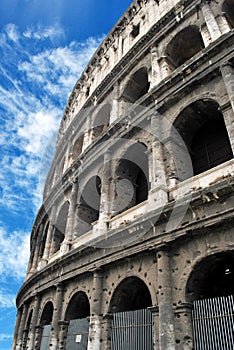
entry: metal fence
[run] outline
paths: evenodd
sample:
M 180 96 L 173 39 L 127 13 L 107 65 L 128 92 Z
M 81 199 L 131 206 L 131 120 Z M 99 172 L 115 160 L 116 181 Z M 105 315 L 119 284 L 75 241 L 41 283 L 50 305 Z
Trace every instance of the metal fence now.
M 40 350 L 48 350 L 49 348 L 50 335 L 51 325 L 45 325 L 43 328 L 42 336 L 41 341 Z
M 146 309 L 144 310 L 130 311 L 126 312 L 114 313 L 113 316 L 112 329 L 111 346 L 111 350 L 153 350 L 152 322 L 152 313 Z
M 210 299 L 203 300 L 199 300 L 194 302 L 194 307 L 192 313 L 193 334 L 194 342 L 194 350 L 234 350 L 234 296 L 229 296 L 227 297 L 221 297 Z
M 66 350 L 86 350 L 87 348 L 88 341 L 89 327 L 89 322 L 87 318 L 83 318 L 85 319 L 80 319 L 72 320 L 69 322 L 67 338 L 66 345 Z

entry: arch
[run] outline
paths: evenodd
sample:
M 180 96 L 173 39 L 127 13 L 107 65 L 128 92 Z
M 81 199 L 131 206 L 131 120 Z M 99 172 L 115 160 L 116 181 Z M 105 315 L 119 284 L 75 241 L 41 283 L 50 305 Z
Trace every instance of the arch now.
M 68 213 L 69 207 L 69 203 L 66 201 L 61 208 L 57 217 L 56 220 L 52 246 L 53 246 L 52 253 L 52 254 L 57 252 L 59 250 L 62 243 L 65 237 L 66 226 Z
M 98 220 L 99 216 L 100 208 L 101 186 L 101 180 L 99 176 L 92 176 L 87 182 L 83 188 L 79 202 L 78 207 L 79 207 L 78 211 L 77 226 L 77 231 L 78 237 L 85 233 L 91 230 L 94 222 Z
M 204 99 L 202 100 L 198 100 L 185 107 L 176 119 L 173 125 L 179 133 L 183 140 L 187 148 L 187 151 L 191 158 L 194 175 L 200 174 L 201 173 L 233 158 L 233 155 L 229 139 L 222 113 L 220 112 L 218 103 L 213 100 Z
M 51 324 L 53 316 L 54 306 L 53 308 L 53 303 L 50 301 L 48 301 L 44 307 L 43 310 L 40 320 L 40 324 L 43 328 L 43 326 Z
M 191 58 L 201 50 L 205 47 L 198 27 L 194 25 L 190 25 L 182 30 L 174 36 L 168 44 L 166 48 L 165 53 L 169 65 L 172 71 L 177 68 Z
M 71 153 L 72 159 L 73 160 L 75 160 L 82 152 L 84 136 L 84 134 L 83 134 L 79 136 L 74 143 L 72 150 L 72 155 Z
M 234 294 L 234 251 L 230 251 L 226 252 L 220 252 L 209 256 L 196 263 L 188 279 L 186 287 L 186 299 L 188 302 L 192 302 L 196 300 L 201 299 L 223 296 Z
M 110 117 L 111 107 L 109 103 L 105 103 L 100 109 L 96 115 L 92 123 L 92 141 L 99 137 L 108 127 L 109 125 Z
M 152 306 L 152 301 L 150 293 L 148 288 L 144 282 L 140 278 L 133 276 L 129 277 L 120 282 L 120 283 L 115 290 L 111 299 L 109 310 L 109 312 L 113 313 L 127 311 L 131 311 L 143 309 Z
M 138 70 L 131 76 L 124 89 L 122 96 L 127 102 L 133 103 L 135 102 L 144 95 L 148 92 L 150 85 L 148 78 L 148 72 L 146 67 L 143 67 Z
M 225 0 L 223 3 L 222 8 L 222 12 L 224 12 L 228 21 L 228 22 L 232 29 L 234 26 L 234 10 L 233 12 L 234 5 L 234 0 Z
M 127 149 L 119 161 L 116 171 L 116 176 L 117 180 L 116 185 L 116 198 L 114 204 L 114 212 L 120 213 L 148 199 L 149 185 L 149 181 L 148 158 L 147 147 L 144 143 L 136 142 Z
M 39 252 L 39 258 L 42 258 L 44 253 L 45 246 L 48 232 L 49 226 L 50 223 L 48 221 L 47 224 L 45 226 L 41 239 L 40 247 Z
M 90 306 L 88 298 L 85 292 L 79 291 L 73 295 L 67 307 L 65 315 L 65 321 L 69 321 L 77 319 L 82 319 L 90 316 Z

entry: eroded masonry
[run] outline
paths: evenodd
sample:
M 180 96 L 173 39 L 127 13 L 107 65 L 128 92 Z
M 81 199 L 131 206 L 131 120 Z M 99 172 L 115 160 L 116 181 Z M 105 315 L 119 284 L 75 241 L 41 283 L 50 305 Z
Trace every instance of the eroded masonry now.
M 234 279 L 234 242 L 233 235 L 234 207 L 234 52 L 233 48 L 234 0 L 207 1 L 203 0 L 135 0 L 102 43 L 92 58 L 75 86 L 67 104 L 58 133 L 56 151 L 45 185 L 43 203 L 35 220 L 31 236 L 31 253 L 26 279 L 17 296 L 17 312 L 13 349 L 50 350 L 157 350 L 188 349 L 202 350 L 233 349 Z

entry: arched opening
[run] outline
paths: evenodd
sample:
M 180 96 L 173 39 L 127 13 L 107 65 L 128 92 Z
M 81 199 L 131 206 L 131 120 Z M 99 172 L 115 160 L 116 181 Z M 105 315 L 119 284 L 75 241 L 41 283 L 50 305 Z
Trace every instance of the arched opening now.
M 152 315 L 148 307 L 152 306 L 151 296 L 147 286 L 139 277 L 128 277 L 119 284 L 112 297 L 110 305 L 109 312 L 113 313 L 111 343 L 115 345 L 116 349 L 136 349 L 142 350 L 149 349 L 153 349 L 153 339 L 152 328 L 153 324 L 152 319 Z
M 234 252 L 224 252 L 209 256 L 197 264 L 191 274 L 188 281 L 186 288 L 186 293 L 187 301 L 192 302 L 195 300 L 202 299 L 212 298 L 216 297 L 232 295 L 234 294 Z
M 78 206 L 77 230 L 76 235 L 80 236 L 85 233 L 92 229 L 92 224 L 99 219 L 100 206 L 101 186 L 101 180 L 99 176 L 93 176 L 85 185 L 82 191 Z
M 30 327 L 32 318 L 33 310 L 31 310 L 28 317 L 26 324 L 26 327 L 24 328 L 23 341 L 23 349 L 26 349 L 27 348 L 28 340 L 29 342 Z
M 65 319 L 66 321 L 70 321 L 76 319 L 82 319 L 90 316 L 90 308 L 89 301 L 87 295 L 83 292 L 79 291 L 81 292 L 78 292 L 74 295 L 69 303 L 68 307 L 67 307 Z
M 74 160 L 80 155 L 82 151 L 83 143 L 84 135 L 82 135 L 75 141 L 72 151 L 72 160 Z
M 127 311 L 132 311 L 136 310 L 145 309 L 153 304 L 152 303 L 151 296 L 147 286 L 140 278 L 136 277 L 128 277 L 119 284 L 114 293 L 111 300 L 109 312 L 113 313 Z
M 42 237 L 41 238 L 41 242 L 39 252 L 39 258 L 41 259 L 43 256 L 46 242 L 48 230 L 49 228 L 49 222 L 48 222 L 45 227 L 43 231 Z
M 233 12 L 234 4 L 234 0 L 225 0 L 223 3 L 222 10 L 225 14 L 228 21 L 232 29 L 234 26 L 234 10 Z
M 91 316 L 90 315 L 90 307 L 87 295 L 83 292 L 79 291 L 72 298 L 67 308 L 65 316 L 65 320 L 69 322 L 67 337 L 66 346 L 67 349 L 77 349 L 77 343 L 79 343 L 79 349 L 86 349 L 88 344 L 89 322 L 87 317 Z
M 54 308 L 52 303 L 50 300 L 45 306 L 42 313 L 40 321 L 40 326 L 42 327 L 42 331 L 40 343 L 40 349 L 48 349 L 49 347 L 50 336 L 51 324 L 52 321 Z
M 149 184 L 148 159 L 147 148 L 145 144 L 138 142 L 129 147 L 129 148 L 121 158 L 118 165 L 116 172 L 116 191 L 114 205 L 114 213 L 120 213 L 148 199 Z
M 168 64 L 170 65 L 171 71 L 177 68 L 191 58 L 201 50 L 205 47 L 198 27 L 191 25 L 182 30 L 177 34 L 175 36 L 169 43 L 166 49 L 165 54 L 167 58 Z
M 222 252 L 207 257 L 196 264 L 188 280 L 186 288 L 186 295 L 187 301 L 193 303 L 192 315 L 193 337 L 194 348 L 200 350 L 205 348 L 209 348 L 211 343 L 213 349 L 233 349 L 233 316 L 234 294 L 234 252 Z
M 209 100 L 198 100 L 187 107 L 181 112 L 174 123 L 175 128 L 176 128 L 183 140 L 191 157 L 194 175 L 196 175 L 201 173 L 233 158 L 232 151 L 228 135 L 222 114 L 219 110 L 219 106 L 215 101 Z
M 108 127 L 109 126 L 110 114 L 110 104 L 105 104 L 99 111 L 93 121 L 92 126 L 92 141 L 99 137 Z
M 59 251 L 61 245 L 65 237 L 66 226 L 68 213 L 69 207 L 69 203 L 67 202 L 65 202 L 61 208 L 57 217 L 55 225 L 55 229 L 53 238 L 52 247 L 52 254 L 57 253 L 55 252 Z
M 42 313 L 40 321 L 40 325 L 43 326 L 51 324 L 53 315 L 53 311 L 54 309 L 53 305 L 51 301 L 49 301 L 45 306 Z
M 122 95 L 123 98 L 128 102 L 133 103 L 135 102 L 144 95 L 148 92 L 150 85 L 148 78 L 148 74 L 147 69 L 145 67 L 140 69 L 132 75 L 127 84 Z

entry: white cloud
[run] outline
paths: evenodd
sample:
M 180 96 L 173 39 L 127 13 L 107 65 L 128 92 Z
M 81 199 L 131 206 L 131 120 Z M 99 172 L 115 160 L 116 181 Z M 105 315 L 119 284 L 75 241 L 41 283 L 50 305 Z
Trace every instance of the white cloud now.
M 0 71 L 0 118 L 1 132 L 0 139 L 3 150 L 0 160 L 1 173 L 0 178 L 0 191 L 2 195 L 0 199 L 0 205 L 17 211 L 21 207 L 20 202 L 24 207 L 33 202 L 35 211 L 40 203 L 41 192 L 37 192 L 41 186 L 40 181 L 46 177 L 40 174 L 42 169 L 49 168 L 40 163 L 44 161 L 44 150 L 58 128 L 68 97 L 89 59 L 100 42 L 102 38 L 90 38 L 83 43 L 73 42 L 66 46 L 51 47 L 48 43 L 43 47 L 37 46 L 37 42 L 45 38 L 57 38 L 63 36 L 63 29 L 58 26 L 32 28 L 21 34 L 15 25 L 11 24 L 4 28 L 4 32 L 0 34 L 0 41 L 4 44 L 0 48 L 0 54 L 2 53 L 2 63 Z M 31 38 L 39 40 L 28 40 Z
M 15 24 L 9 23 L 11 24 L 6 25 L 6 28 L 5 26 L 6 33 L 9 39 L 15 42 L 17 42 L 19 38 L 19 33 L 17 28 Z
M 3 308 L 11 308 L 15 307 L 15 296 L 14 294 L 10 294 L 3 290 L 0 290 L 0 307 Z
M 9 234 L 3 227 L 0 227 L 0 239 L 1 243 L 0 248 L 0 274 L 1 278 L 6 278 L 9 276 L 17 280 L 19 280 L 25 277 L 29 256 L 29 252 L 30 236 L 29 232 L 15 231 Z M 0 289 L 0 305 L 6 304 L 4 307 L 12 307 L 12 300 L 10 295 L 3 295 Z
M 23 34 L 24 37 L 29 39 L 44 40 L 48 38 L 53 42 L 55 39 L 59 38 L 64 37 L 64 32 L 63 28 L 60 27 L 59 24 L 56 24 L 52 26 L 45 26 L 39 25 L 35 28 L 36 27 L 29 27 Z

